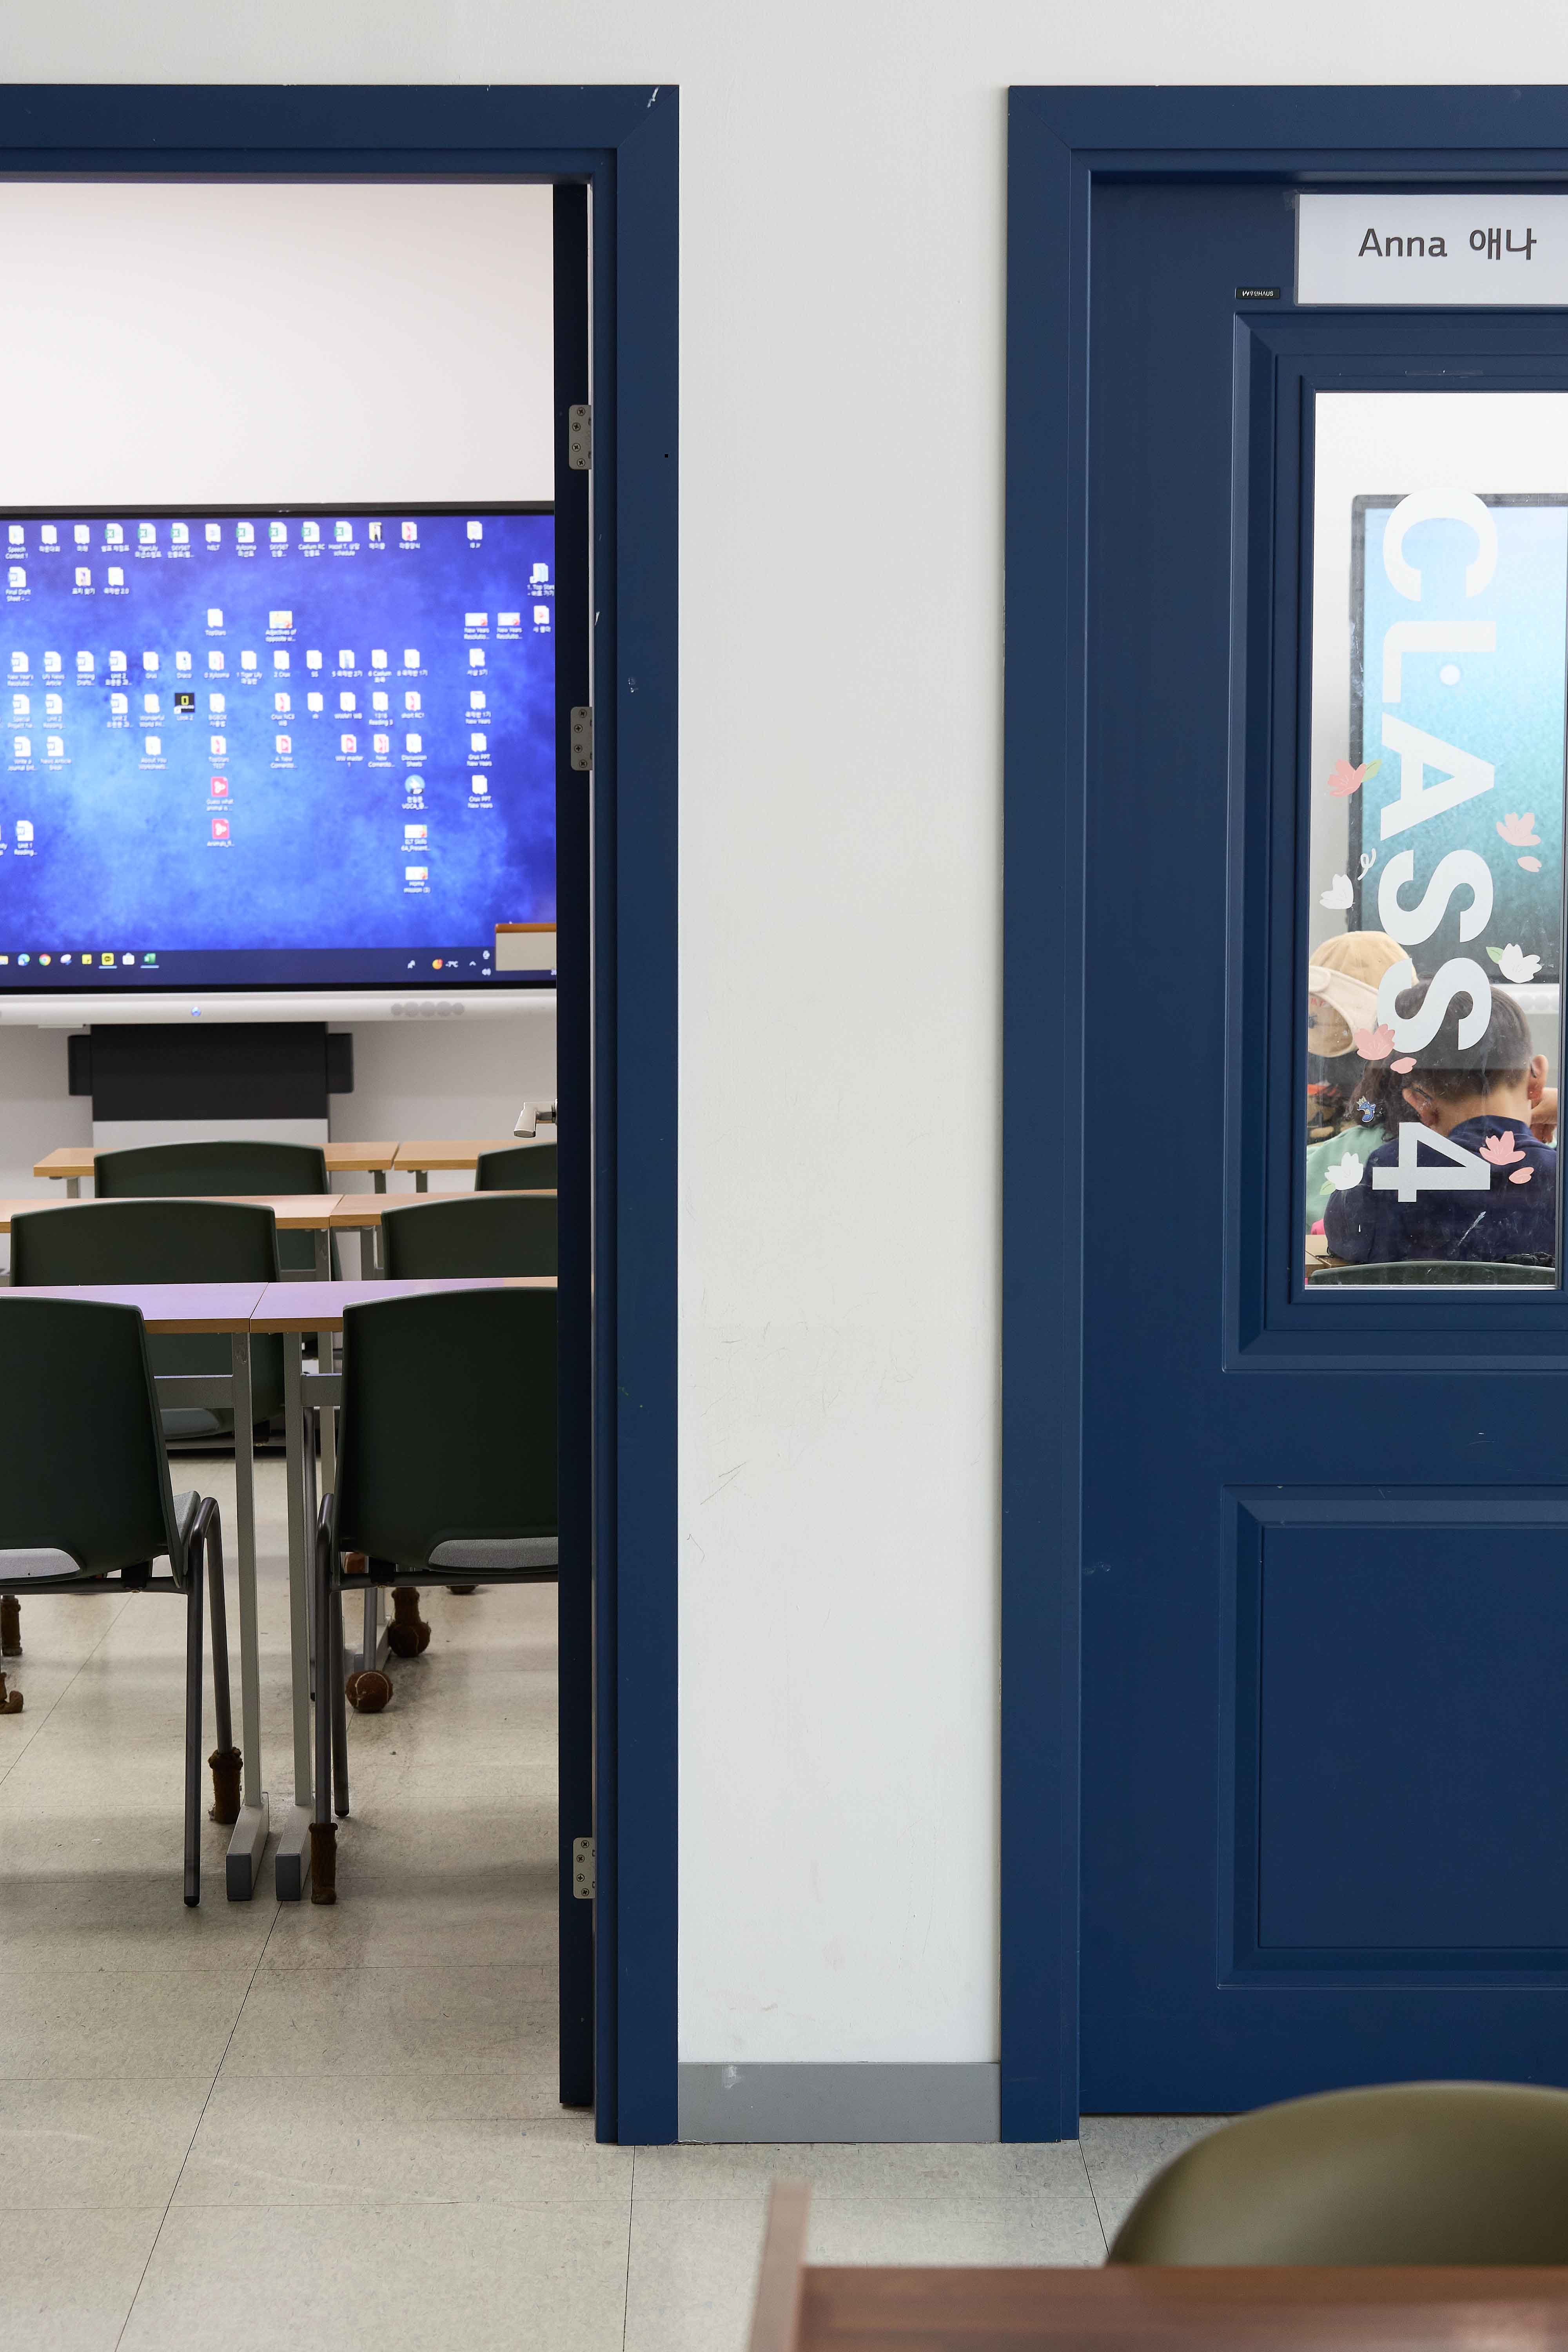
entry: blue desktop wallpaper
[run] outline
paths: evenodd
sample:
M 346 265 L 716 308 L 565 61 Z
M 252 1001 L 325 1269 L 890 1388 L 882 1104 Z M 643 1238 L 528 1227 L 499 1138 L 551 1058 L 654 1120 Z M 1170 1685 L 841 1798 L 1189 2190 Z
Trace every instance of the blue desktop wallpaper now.
M 0 517 L 5 577 L 0 678 L 0 985 L 29 984 L 100 962 L 212 954 L 406 950 L 492 942 L 496 922 L 550 922 L 555 918 L 553 519 L 549 514 L 437 514 L 409 509 L 383 515 Z

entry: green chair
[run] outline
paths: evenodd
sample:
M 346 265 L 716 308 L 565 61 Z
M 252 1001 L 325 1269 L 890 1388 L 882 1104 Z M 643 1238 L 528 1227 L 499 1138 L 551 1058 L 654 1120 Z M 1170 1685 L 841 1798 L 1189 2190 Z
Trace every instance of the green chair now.
M 1568 2262 L 1568 2092 L 1514 2084 L 1436 2082 L 1337 2092 L 1262 2108 L 1191 2146 L 1147 2186 L 1116 2233 L 1108 2259 L 1110 2263 L 1190 2265 L 1558 2265 Z
M 99 1199 L 150 1196 L 284 1195 L 324 1195 L 330 1192 L 324 1152 L 318 1147 L 280 1142 L 239 1140 L 144 1146 L 99 1153 L 94 1163 L 94 1191 Z M 314 1236 L 309 1233 L 288 1233 L 279 1236 L 279 1255 L 283 1278 L 310 1277 L 315 1271 Z M 341 1278 L 335 1237 L 331 1245 L 331 1278 Z
M 475 1187 L 476 1192 L 555 1190 L 557 1183 L 557 1145 L 552 1142 L 536 1141 L 479 1153 L 476 1160 Z
M 389 1279 L 523 1275 L 552 1276 L 557 1272 L 556 1202 L 553 1194 L 527 1192 L 494 1192 L 438 1196 L 384 1212 L 381 1226 L 384 1273 Z
M 85 1201 L 22 1213 L 13 1220 L 12 1286 L 110 1285 L 121 1283 L 272 1282 L 279 1279 L 279 1238 L 271 1209 L 243 1202 L 174 1197 Z M 226 1338 L 156 1337 L 148 1343 L 155 1373 L 226 1375 L 232 1366 L 231 1344 Z M 264 1424 L 283 1409 L 283 1342 L 264 1337 L 251 1341 L 252 1422 Z M 166 1408 L 160 1416 L 165 1439 L 192 1439 L 233 1431 L 233 1415 L 226 1407 Z
M 214 1780 L 221 1759 L 237 1794 L 237 1757 L 233 1748 L 220 1522 L 216 1502 L 192 1493 L 172 1494 L 144 1325 L 134 1307 L 93 1301 L 44 1299 L 14 1294 L 0 1300 L 0 1582 L 32 1592 L 177 1592 L 186 1606 L 184 1893 L 187 1906 L 199 1902 L 204 1566 L 211 1597 L 214 1682 L 218 1747 Z M 83 1460 L 79 1419 L 85 1402 L 91 1415 L 90 1459 Z M 155 1576 L 153 1564 L 165 1558 L 169 1572 Z
M 420 1585 L 554 1581 L 558 1572 L 556 1438 L 556 1299 L 554 1291 L 495 1288 L 427 1294 L 348 1307 L 343 1318 L 342 1418 L 335 1492 L 321 1506 L 315 1559 L 315 1655 L 331 1661 L 329 1673 L 316 1676 L 316 1802 L 312 1832 L 312 1902 L 335 1901 L 335 1826 L 331 1814 L 349 1811 L 341 1594 L 379 1585 L 401 1591 Z M 345 1555 L 359 1555 L 363 1568 L 346 1569 Z
M 1309 1286 L 1555 1286 L 1557 1276 L 1553 1266 L 1501 1261 L 1452 1260 L 1414 1260 L 1337 1265 L 1317 1269 L 1310 1275 Z

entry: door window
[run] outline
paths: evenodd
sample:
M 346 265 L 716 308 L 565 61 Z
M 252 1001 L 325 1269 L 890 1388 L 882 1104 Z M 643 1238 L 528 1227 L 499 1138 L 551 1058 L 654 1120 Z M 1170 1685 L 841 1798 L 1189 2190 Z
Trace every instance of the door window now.
M 1315 404 L 1308 922 L 1306 966 L 1305 1229 L 1308 1277 L 1316 1295 L 1380 1285 L 1557 1286 L 1559 1218 L 1555 1113 L 1561 1050 L 1565 684 L 1568 663 L 1568 394 L 1432 391 L 1319 394 Z

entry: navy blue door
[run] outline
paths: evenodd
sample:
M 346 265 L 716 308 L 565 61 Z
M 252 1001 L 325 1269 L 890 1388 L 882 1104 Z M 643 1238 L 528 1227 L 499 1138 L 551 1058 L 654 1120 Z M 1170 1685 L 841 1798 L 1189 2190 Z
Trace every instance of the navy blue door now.
M 1085 1184 L 1082 2104 L 1087 2111 L 1222 2111 L 1329 2085 L 1435 2074 L 1568 2082 L 1568 1315 L 1561 1283 L 1548 1087 L 1557 1084 L 1562 929 L 1563 580 L 1568 569 L 1568 320 L 1549 313 L 1296 310 L 1291 200 L 1278 187 L 1106 187 L 1096 190 L 1090 294 L 1086 1059 Z M 1481 457 L 1444 458 L 1489 418 Z

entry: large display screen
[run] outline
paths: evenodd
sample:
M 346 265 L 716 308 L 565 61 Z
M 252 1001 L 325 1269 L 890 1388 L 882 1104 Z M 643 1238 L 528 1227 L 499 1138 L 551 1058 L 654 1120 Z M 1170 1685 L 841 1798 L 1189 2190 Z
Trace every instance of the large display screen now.
M 554 521 L 547 509 L 349 509 L 0 514 L 5 572 L 0 659 L 0 989 L 549 984 L 551 972 L 498 971 L 498 927 L 554 923 Z

